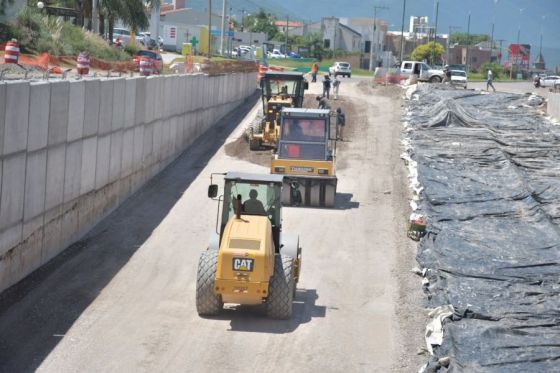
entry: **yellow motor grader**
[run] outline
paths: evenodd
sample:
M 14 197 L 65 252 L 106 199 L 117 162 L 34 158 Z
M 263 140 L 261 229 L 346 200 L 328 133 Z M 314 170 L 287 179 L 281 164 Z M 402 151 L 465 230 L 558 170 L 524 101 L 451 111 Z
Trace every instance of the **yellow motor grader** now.
M 263 147 L 276 148 L 277 141 L 279 136 L 279 119 L 282 108 L 287 107 L 293 107 L 300 108 L 303 104 L 305 90 L 308 89 L 308 83 L 301 72 L 267 72 L 260 81 L 261 89 L 261 96 L 263 107 L 263 119 L 250 129 L 249 136 L 249 145 L 251 150 L 259 150 Z
M 284 175 L 284 187 L 282 191 L 282 204 L 292 206 L 329 207 L 335 207 L 337 180 L 335 172 L 336 144 L 336 124 L 331 124 L 331 111 L 322 109 L 292 108 L 284 108 L 281 113 L 279 140 L 277 150 L 271 161 L 271 174 Z
M 301 249 L 298 236 L 282 232 L 281 215 L 281 190 L 284 178 L 280 175 L 229 172 L 224 175 L 224 194 L 218 197 L 218 185 L 212 183 L 212 173 L 211 184 L 208 189 L 208 196 L 219 201 L 216 231 L 211 235 L 208 249 L 201 253 L 198 266 L 196 293 L 196 305 L 198 314 L 202 316 L 210 316 L 219 314 L 225 303 L 245 305 L 265 305 L 267 315 L 272 318 L 287 319 L 292 316 L 292 304 L 301 269 Z

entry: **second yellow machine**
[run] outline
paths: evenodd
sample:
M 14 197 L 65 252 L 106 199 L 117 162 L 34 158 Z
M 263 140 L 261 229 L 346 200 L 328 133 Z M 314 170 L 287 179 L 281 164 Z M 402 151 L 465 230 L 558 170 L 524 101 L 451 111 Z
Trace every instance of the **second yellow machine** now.
M 270 173 L 284 175 L 284 187 L 282 191 L 282 204 L 292 206 L 327 207 L 335 207 L 337 180 L 335 169 L 336 149 L 336 127 L 331 122 L 331 111 L 322 109 L 284 108 L 281 113 L 279 142 L 276 153 L 272 159 Z

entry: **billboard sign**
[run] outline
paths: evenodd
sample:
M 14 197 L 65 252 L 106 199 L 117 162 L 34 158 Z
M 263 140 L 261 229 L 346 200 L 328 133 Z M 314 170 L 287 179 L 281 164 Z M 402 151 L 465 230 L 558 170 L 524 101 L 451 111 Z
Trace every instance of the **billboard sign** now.
M 529 60 L 530 62 L 530 52 L 531 46 L 527 44 L 509 44 L 509 54 L 508 65 L 510 66 L 517 67 L 523 69 L 529 69 L 530 65 Z

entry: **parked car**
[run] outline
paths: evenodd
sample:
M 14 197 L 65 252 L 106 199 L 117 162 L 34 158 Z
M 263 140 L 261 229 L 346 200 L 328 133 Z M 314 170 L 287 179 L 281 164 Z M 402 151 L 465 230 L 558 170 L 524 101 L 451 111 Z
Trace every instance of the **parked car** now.
M 449 64 L 448 66 L 447 64 L 449 70 L 455 70 L 466 71 L 466 65 L 464 64 Z
M 130 39 L 130 30 L 122 28 L 114 28 L 113 31 L 113 43 L 116 43 L 116 39 L 119 37 L 123 44 L 128 44 Z M 137 43 L 142 41 L 142 36 L 136 32 L 135 36 L 135 40 Z
M 451 84 L 457 86 L 462 87 L 467 90 L 467 83 L 468 81 L 466 72 L 461 70 L 451 70 Z
M 560 87 L 560 76 L 552 75 L 550 75 L 543 78 L 541 76 L 540 81 L 540 86 L 543 87 Z
M 150 32 L 142 32 L 139 34 L 141 37 L 140 43 L 146 48 L 153 49 L 162 49 L 163 47 L 163 38 L 160 36 L 158 36 L 158 42 L 156 43 L 155 39 L 152 38 Z M 144 41 L 146 35 L 150 40 L 148 46 L 144 45 Z
M 299 59 L 302 57 L 297 53 L 292 51 L 288 53 L 288 58 Z
M 163 60 L 161 54 L 155 51 L 147 50 L 140 50 L 135 54 L 133 58 L 137 68 L 139 68 L 139 64 L 142 57 L 150 59 L 152 63 L 155 73 L 161 74 L 163 71 Z
M 282 54 L 278 49 L 272 49 L 274 50 L 266 55 L 270 58 L 286 58 L 286 55 Z
M 425 63 L 418 61 L 403 61 L 400 66 L 400 74 L 405 77 L 416 76 L 419 81 L 434 83 L 439 83 L 443 81 L 444 76 L 444 72 L 441 70 L 432 69 L 430 66 Z
M 342 75 L 342 76 L 350 78 L 351 76 L 351 66 L 349 63 L 345 62 L 334 62 L 333 66 L 329 67 L 329 75 L 333 75 L 335 76 Z

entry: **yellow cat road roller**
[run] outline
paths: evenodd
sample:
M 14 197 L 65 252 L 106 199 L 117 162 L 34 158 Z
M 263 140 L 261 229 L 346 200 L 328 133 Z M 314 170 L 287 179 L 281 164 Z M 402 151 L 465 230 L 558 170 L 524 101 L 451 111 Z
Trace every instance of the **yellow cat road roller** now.
M 282 191 L 282 204 L 292 206 L 327 207 L 335 207 L 337 180 L 335 173 L 336 143 L 336 124 L 331 122 L 331 111 L 322 109 L 290 108 L 284 108 L 281 113 L 280 128 L 280 136 L 276 153 L 272 158 L 270 173 L 284 175 L 284 187 Z
M 225 303 L 244 305 L 264 305 L 267 316 L 277 319 L 289 319 L 292 314 L 292 304 L 301 270 L 301 249 L 298 236 L 282 232 L 281 209 L 281 191 L 283 183 L 283 176 L 275 175 L 229 172 L 225 174 L 212 174 L 207 196 L 218 201 L 216 229 L 211 235 L 208 249 L 201 254 L 198 265 L 196 295 L 196 305 L 198 314 L 202 316 L 211 316 L 219 314 Z M 212 180 L 217 175 L 223 175 L 224 181 L 223 194 L 218 197 L 218 187 Z
M 264 115 L 262 121 L 258 122 L 256 126 L 250 128 L 249 139 L 249 145 L 251 150 L 258 150 L 264 147 L 275 148 L 278 141 L 280 113 L 283 107 L 302 107 L 303 103 L 305 90 L 308 89 L 308 83 L 301 72 L 267 72 L 260 82 L 261 88 L 261 96 Z

